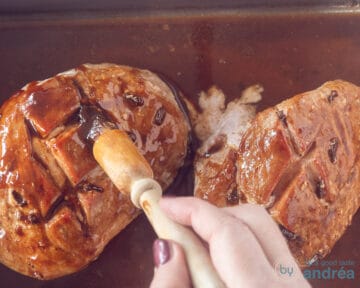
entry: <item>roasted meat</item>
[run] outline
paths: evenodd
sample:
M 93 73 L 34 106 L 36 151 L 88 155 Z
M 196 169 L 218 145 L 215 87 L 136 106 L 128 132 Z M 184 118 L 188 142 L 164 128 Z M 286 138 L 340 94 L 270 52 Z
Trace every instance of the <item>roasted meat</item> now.
M 249 87 L 243 91 L 241 97 L 225 105 L 226 98 L 223 92 L 215 86 L 210 88 L 207 93 L 202 92 L 199 97 L 199 102 L 200 112 L 197 111 L 191 103 L 187 103 L 190 114 L 194 132 L 201 142 L 201 145 L 197 151 L 194 164 L 195 168 L 195 195 L 210 202 L 222 207 L 239 203 L 238 193 L 236 191 L 236 168 L 235 163 L 237 155 L 237 151 L 243 134 L 250 125 L 251 120 L 255 117 L 255 103 L 261 100 L 261 93 L 264 89 L 259 85 L 255 85 Z
M 342 235 L 359 207 L 360 189 L 359 160 L 360 152 L 360 88 L 348 82 L 338 80 L 326 83 L 315 90 L 298 95 L 260 113 L 251 122 L 237 123 L 232 119 L 222 124 L 239 132 L 238 142 L 234 143 L 229 140 L 234 138 L 226 131 L 206 140 L 198 151 L 195 166 L 195 195 L 220 206 L 236 205 L 240 203 L 255 203 L 264 205 L 275 220 L 286 238 L 293 254 L 302 267 L 328 254 L 336 242 Z
M 94 105 L 99 109 L 120 129 L 126 131 L 135 144 L 151 165 L 156 179 L 164 190 L 173 181 L 187 154 L 188 144 L 189 125 L 183 112 L 180 108 L 172 88 L 150 71 L 109 64 L 84 65 L 43 81 L 30 83 L 5 102 L 1 108 L 0 135 L 0 261 L 7 266 L 23 274 L 41 279 L 50 279 L 78 271 L 97 258 L 106 244 L 139 214 L 127 195 L 117 190 L 93 158 L 91 151 L 81 132 L 83 123 L 79 116 L 80 107 Z

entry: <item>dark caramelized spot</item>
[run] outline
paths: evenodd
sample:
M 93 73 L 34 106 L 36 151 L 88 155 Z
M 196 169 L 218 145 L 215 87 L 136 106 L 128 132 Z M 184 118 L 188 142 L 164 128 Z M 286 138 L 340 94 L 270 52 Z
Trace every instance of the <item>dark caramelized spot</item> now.
M 28 130 L 28 133 L 31 135 L 35 136 L 40 137 L 40 135 L 36 129 L 33 122 L 31 120 L 25 119 L 25 124 Z
M 17 169 L 18 164 L 16 163 L 19 162 L 15 159 L 9 160 L 9 162 L 10 162 L 7 169 L 8 172 L 12 172 L 16 169 Z
M 322 199 L 325 195 L 326 190 L 325 189 L 325 183 L 323 179 L 319 178 L 316 182 L 315 192 L 317 197 L 320 199 Z
M 335 163 L 336 161 L 336 153 L 338 148 L 339 142 L 338 138 L 336 137 L 330 139 L 329 147 L 328 151 L 328 155 L 331 163 Z
M 287 119 L 286 116 L 282 110 L 278 111 L 276 113 L 279 119 L 285 127 L 288 127 Z
M 164 121 L 166 115 L 166 111 L 164 107 L 160 107 L 156 112 L 154 118 L 153 123 L 158 126 L 160 126 Z
M 281 231 L 285 238 L 289 241 L 297 240 L 299 237 L 299 236 L 289 230 L 280 224 L 279 225 L 280 231 Z
M 130 94 L 125 94 L 124 96 L 127 102 L 136 107 L 139 107 L 144 105 L 144 100 L 141 96 Z
M 220 150 L 224 148 L 226 141 L 226 135 L 219 135 L 215 140 L 213 144 L 212 144 L 208 150 L 204 155 L 205 158 L 207 158 L 211 156 L 211 155 L 216 153 L 220 151 Z
M 85 92 L 83 88 L 80 84 L 76 79 L 74 79 L 72 80 L 73 84 L 78 91 L 80 95 L 82 101 L 86 101 L 88 100 L 88 96 Z
M 83 140 L 88 144 L 94 142 L 97 137 L 102 133 L 103 129 L 117 129 L 116 125 L 110 121 L 108 119 L 104 112 L 100 109 L 95 106 L 89 105 L 82 105 L 79 112 L 80 122 L 81 125 L 79 131 L 79 137 Z
M 20 213 L 17 213 L 17 219 L 23 222 L 27 222 L 28 220 L 26 215 L 20 211 Z
M 100 192 L 100 193 L 104 191 L 104 189 L 103 188 L 96 185 L 88 182 L 86 181 L 82 181 L 82 182 L 78 184 L 78 192 L 86 192 L 91 191 Z
M 331 90 L 331 91 L 328 97 L 327 98 L 329 103 L 333 102 L 333 101 L 337 96 L 338 98 L 338 92 L 335 90 Z
M 28 222 L 31 224 L 40 224 L 41 220 L 39 216 L 35 213 L 30 213 L 27 218 Z
M 80 108 L 78 109 L 70 116 L 69 117 L 64 124 L 64 126 L 69 126 L 76 125 L 81 121 L 80 116 Z
M 239 204 L 239 194 L 237 190 L 236 189 L 227 194 L 227 199 L 226 197 L 227 203 L 227 204 L 231 205 L 235 205 Z
M 62 195 L 56 199 L 51 206 L 48 211 L 45 217 L 44 216 L 45 221 L 48 221 L 53 217 L 64 202 L 64 195 Z M 71 184 L 66 183 L 67 185 L 64 190 L 70 189 L 69 186 Z
M 25 235 L 24 234 L 23 230 L 21 226 L 17 226 L 15 229 L 15 233 L 19 236 L 21 237 Z
M 14 199 L 20 207 L 23 207 L 27 205 L 27 201 L 23 199 L 22 195 L 16 191 L 14 189 L 12 192 L 12 195 Z
M 128 131 L 126 132 L 132 141 L 132 142 L 136 142 L 136 137 L 135 133 L 132 132 L 132 131 Z

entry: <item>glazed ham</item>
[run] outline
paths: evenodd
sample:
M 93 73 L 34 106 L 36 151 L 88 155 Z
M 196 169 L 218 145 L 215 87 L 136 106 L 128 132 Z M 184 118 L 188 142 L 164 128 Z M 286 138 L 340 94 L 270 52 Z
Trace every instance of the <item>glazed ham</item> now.
M 107 243 L 138 215 L 139 211 L 132 204 L 128 196 L 117 190 L 93 158 L 91 150 L 80 131 L 82 126 L 79 115 L 80 108 L 85 105 L 98 107 L 119 129 L 126 131 L 135 144 L 151 165 L 156 179 L 164 190 L 173 181 L 187 154 L 189 126 L 171 87 L 150 71 L 109 64 L 83 65 L 76 69 L 65 72 L 43 81 L 30 83 L 3 104 L 1 109 L 0 134 L 0 261 L 7 266 L 23 274 L 40 279 L 51 279 L 78 271 L 97 258 Z
M 329 253 L 336 242 L 342 235 L 359 207 L 360 175 L 359 148 L 360 140 L 360 88 L 348 82 L 339 80 L 326 83 L 315 90 L 298 95 L 260 113 L 251 121 L 235 124 L 231 120 L 227 123 L 237 132 L 238 142 L 233 144 L 230 140 L 234 138 L 228 133 L 217 133 L 204 142 L 198 151 L 195 166 L 195 195 L 222 207 L 248 202 L 264 205 L 277 223 L 287 240 L 293 254 L 301 266 L 307 265 Z
M 197 151 L 194 164 L 195 168 L 195 196 L 196 196 L 222 207 L 239 203 L 239 196 L 236 190 L 236 168 L 235 163 L 239 144 L 246 129 L 250 127 L 250 122 L 255 116 L 255 103 L 261 100 L 261 93 L 264 89 L 259 85 L 254 85 L 244 90 L 240 98 L 236 99 L 225 105 L 226 98 L 223 92 L 218 88 L 214 86 L 209 89 L 207 93 L 202 92 L 199 97 L 199 102 L 200 112 L 197 111 L 191 103 L 187 103 L 189 110 L 194 131 L 196 135 L 202 143 Z

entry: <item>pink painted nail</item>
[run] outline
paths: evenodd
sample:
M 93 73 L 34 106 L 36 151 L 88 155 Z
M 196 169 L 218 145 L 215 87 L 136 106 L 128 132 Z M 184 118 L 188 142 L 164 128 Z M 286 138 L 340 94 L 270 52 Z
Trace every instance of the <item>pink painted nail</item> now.
M 170 252 L 169 242 L 163 239 L 158 239 L 154 241 L 153 246 L 153 253 L 154 263 L 156 267 L 160 267 L 159 266 L 164 264 L 169 261 L 170 257 L 171 257 Z

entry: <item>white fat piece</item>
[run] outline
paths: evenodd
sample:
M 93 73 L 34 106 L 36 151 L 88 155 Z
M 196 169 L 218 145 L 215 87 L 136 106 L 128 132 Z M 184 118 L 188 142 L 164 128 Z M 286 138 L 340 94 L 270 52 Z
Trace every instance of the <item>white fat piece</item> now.
M 226 97 L 221 89 L 213 85 L 207 92 L 202 91 L 199 96 L 199 106 L 201 111 L 199 112 L 189 103 L 187 103 L 189 110 L 195 133 L 202 143 L 201 151 L 209 147 L 220 137 L 226 136 L 226 141 L 228 146 L 236 147 L 240 144 L 241 138 L 244 132 L 249 126 L 251 121 L 255 116 L 255 104 L 261 100 L 261 94 L 264 90 L 262 86 L 258 84 L 247 87 L 242 93 L 240 97 L 237 98 L 225 105 Z

